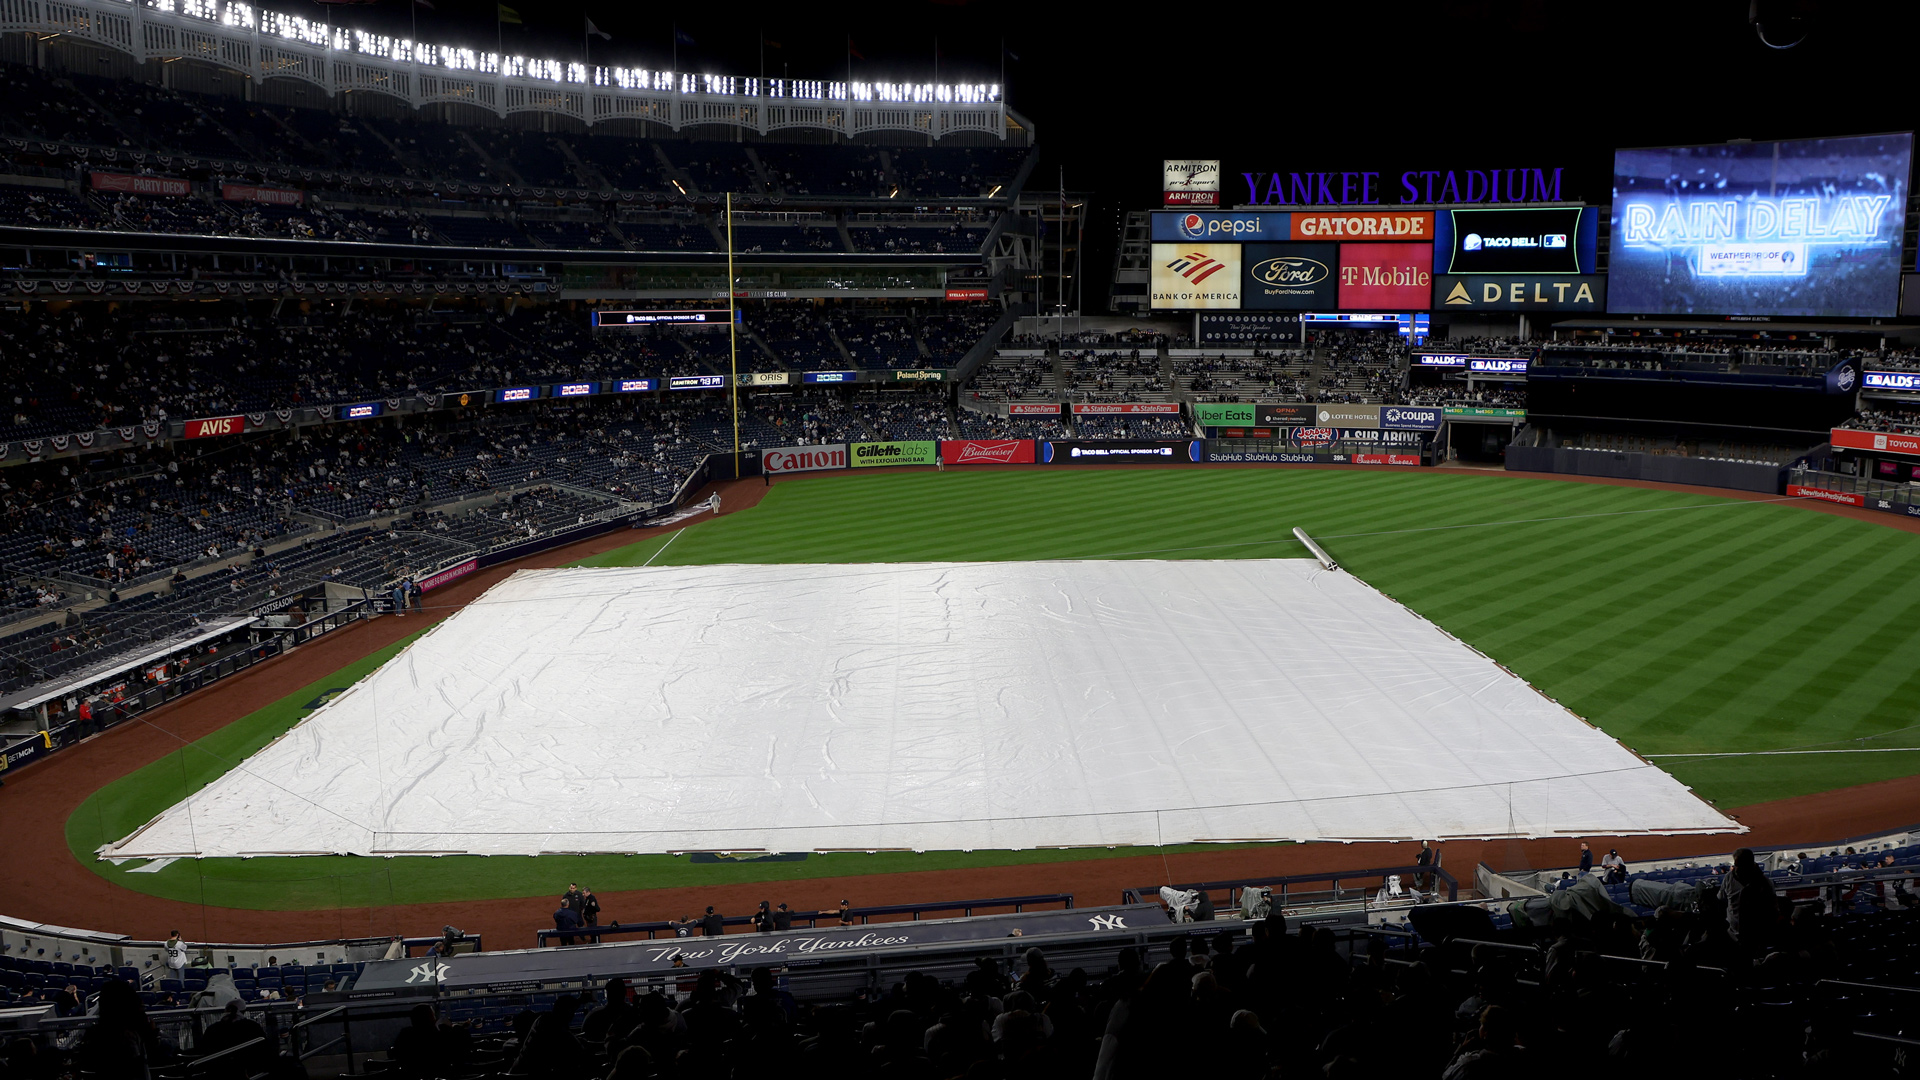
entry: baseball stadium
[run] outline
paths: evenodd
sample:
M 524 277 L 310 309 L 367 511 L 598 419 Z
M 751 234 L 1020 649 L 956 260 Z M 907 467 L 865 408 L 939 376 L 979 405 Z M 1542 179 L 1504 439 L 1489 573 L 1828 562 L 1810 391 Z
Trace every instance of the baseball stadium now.
M 1114 153 L 1110 118 L 1076 110 L 1089 59 L 1006 14 L 940 5 L 901 24 L 945 44 L 924 57 L 878 23 L 840 37 L 776 12 L 756 33 L 637 10 L 377 3 L 275 11 L 224 0 L 24 0 L 0 12 L 0 359 L 12 412 L 0 434 L 0 1080 L 76 1077 L 1024 1077 L 1506 1075 L 1580 1059 L 1786 1077 L 1903 1075 L 1920 1037 L 1920 669 L 1920 298 L 1920 206 L 1909 191 L 1913 136 L 1891 110 L 1785 128 L 1757 95 L 1739 122 L 1614 119 L 1484 146 L 1462 131 L 1398 149 L 1342 132 L 1280 141 L 1141 97 L 1153 133 Z M 1755 4 L 1749 23 L 1698 14 L 1704 49 L 1800 79 L 1838 70 L 1830 25 L 1792 5 Z M 1497 23 L 1478 9 L 1430 17 L 1428 41 L 1537 47 L 1570 27 Z M 1077 27 L 1088 49 L 1139 40 L 1141 27 Z

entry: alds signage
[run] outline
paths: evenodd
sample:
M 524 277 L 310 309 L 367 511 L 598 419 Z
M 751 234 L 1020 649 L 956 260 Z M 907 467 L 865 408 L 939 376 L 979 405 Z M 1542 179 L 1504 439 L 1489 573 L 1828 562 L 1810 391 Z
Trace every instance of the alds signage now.
M 1443 275 L 1434 275 L 1433 306 L 1435 310 L 1471 310 L 1502 311 L 1517 310 L 1602 312 L 1606 305 L 1606 278 L 1602 275 Z

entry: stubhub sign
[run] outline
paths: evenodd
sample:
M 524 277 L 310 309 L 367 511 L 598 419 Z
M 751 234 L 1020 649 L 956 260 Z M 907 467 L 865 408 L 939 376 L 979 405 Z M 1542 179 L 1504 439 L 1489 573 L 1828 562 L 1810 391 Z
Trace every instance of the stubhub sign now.
M 1249 212 L 1237 213 L 1189 211 L 1185 212 L 1156 212 L 1152 214 L 1152 241 L 1168 243 L 1181 243 L 1199 241 L 1229 241 L 1252 242 L 1284 240 L 1289 238 L 1292 214 L 1285 212 Z

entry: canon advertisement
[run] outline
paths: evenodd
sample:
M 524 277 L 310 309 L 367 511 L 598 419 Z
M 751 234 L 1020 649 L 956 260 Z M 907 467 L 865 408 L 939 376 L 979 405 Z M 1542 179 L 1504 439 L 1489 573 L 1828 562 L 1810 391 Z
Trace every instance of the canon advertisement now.
M 762 451 L 762 473 L 775 474 L 848 468 L 848 448 L 846 444 L 822 444 L 807 446 L 794 446 L 771 448 Z
M 1402 311 L 1427 310 L 1431 302 L 1433 248 L 1431 244 L 1385 244 L 1349 243 L 1341 246 L 1338 292 L 1338 306 L 1343 309 Z
M 1156 309 L 1236 309 L 1240 307 L 1241 273 L 1240 245 L 1235 243 L 1205 243 L 1183 244 L 1153 243 L 1150 307 Z
M 1912 132 L 1857 137 L 1621 150 L 1615 156 L 1611 229 L 1609 310 L 1616 313 L 1844 317 L 1891 317 L 1899 304 L 1902 236 L 1910 174 Z
M 1537 207 L 1502 209 L 1455 209 L 1438 212 L 1436 223 L 1436 271 L 1451 274 L 1593 274 L 1597 258 L 1598 211 L 1584 207 Z
M 1338 301 L 1339 244 L 1288 243 L 1284 244 L 1249 244 L 1243 246 L 1242 307 L 1249 309 L 1279 309 L 1306 310 L 1336 306 Z

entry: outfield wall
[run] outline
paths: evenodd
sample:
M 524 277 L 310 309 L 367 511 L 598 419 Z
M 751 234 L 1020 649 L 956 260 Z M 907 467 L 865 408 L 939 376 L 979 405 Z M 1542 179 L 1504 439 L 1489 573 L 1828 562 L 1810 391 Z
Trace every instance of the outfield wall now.
M 1671 455 L 1511 445 L 1505 449 L 1506 470 L 1653 481 L 1779 494 L 1786 470 L 1782 466 L 1713 460 Z

